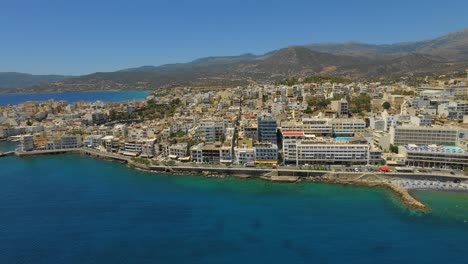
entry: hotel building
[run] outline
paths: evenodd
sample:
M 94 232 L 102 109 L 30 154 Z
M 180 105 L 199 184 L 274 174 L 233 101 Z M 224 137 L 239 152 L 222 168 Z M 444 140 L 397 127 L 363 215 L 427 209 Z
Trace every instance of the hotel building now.
M 406 165 L 411 166 L 424 167 L 451 168 L 462 169 L 468 168 L 468 152 L 458 147 L 452 146 L 424 145 L 406 144 L 399 147 L 399 153 L 406 157 Z

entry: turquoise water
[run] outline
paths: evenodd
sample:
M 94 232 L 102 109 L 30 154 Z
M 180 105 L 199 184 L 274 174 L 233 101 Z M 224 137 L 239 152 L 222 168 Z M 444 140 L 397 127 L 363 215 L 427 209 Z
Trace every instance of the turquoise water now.
M 468 195 L 421 192 L 415 194 L 434 208 L 431 214 L 422 214 L 407 209 L 391 194 L 384 190 L 311 183 L 287 184 L 272 183 L 260 180 L 214 179 L 192 176 L 176 176 L 139 172 L 120 164 L 75 155 L 55 155 L 30 158 L 5 157 L 0 159 L 0 263 L 257 263 L 467 263 L 466 249 L 468 245 Z
M 93 102 L 99 100 L 107 102 L 116 102 L 130 100 L 135 99 L 140 100 L 145 98 L 149 93 L 148 91 L 97 91 L 95 92 L 76 92 L 54 93 L 45 93 L 23 94 L 0 94 L 0 106 L 9 104 L 12 105 L 18 104 L 27 101 L 45 101 L 50 99 L 54 99 L 55 101 L 64 100 L 70 103 L 80 101 L 88 101 Z
M 448 146 L 444 147 L 444 150 L 449 151 L 457 151 L 462 150 L 458 147 L 454 146 Z
M 335 137 L 335 140 L 338 141 L 348 141 L 349 139 L 349 137 Z

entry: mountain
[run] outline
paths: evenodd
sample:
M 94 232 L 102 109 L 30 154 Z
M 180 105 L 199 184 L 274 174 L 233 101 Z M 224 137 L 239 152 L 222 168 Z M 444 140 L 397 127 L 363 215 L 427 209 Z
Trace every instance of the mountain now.
M 13 92 L 31 92 L 76 91 L 130 89 L 155 89 L 160 87 L 195 86 L 227 86 L 244 85 L 253 81 L 262 82 L 273 82 L 277 80 L 292 77 L 303 77 L 313 75 L 335 75 L 355 79 L 373 79 L 385 77 L 399 77 L 416 74 L 420 75 L 450 73 L 456 71 L 462 72 L 468 68 L 468 28 L 464 30 L 452 33 L 430 40 L 392 44 L 385 44 L 377 45 L 353 42 L 312 44 L 301 46 L 293 46 L 269 52 L 261 55 L 247 54 L 236 56 L 225 56 L 201 58 L 188 63 L 179 63 L 156 66 L 151 65 L 111 72 L 100 72 L 72 78 L 59 78 L 45 83 L 39 81 L 28 87 L 8 91 Z
M 435 57 L 439 57 L 446 60 L 451 60 L 455 61 L 460 60 L 468 60 L 468 28 L 460 31 L 450 33 L 434 39 L 414 42 L 407 42 L 392 44 L 382 44 L 378 45 L 355 42 L 339 43 L 317 43 L 305 45 L 308 49 L 315 51 L 341 55 L 363 56 L 372 57 L 381 57 L 383 56 L 394 57 L 409 53 L 416 53 L 427 54 Z
M 23 73 L 13 72 L 0 72 L 0 87 L 5 88 L 21 87 L 25 87 L 41 83 L 44 83 L 60 81 L 70 77 L 71 76 L 53 75 L 35 75 Z

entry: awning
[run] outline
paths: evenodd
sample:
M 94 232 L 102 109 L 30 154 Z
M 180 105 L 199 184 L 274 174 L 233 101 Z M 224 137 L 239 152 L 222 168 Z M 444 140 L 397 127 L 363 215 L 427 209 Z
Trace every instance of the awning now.
M 277 160 L 257 160 L 256 159 L 255 164 L 266 164 L 275 165 L 277 164 Z
M 390 168 L 387 166 L 382 166 L 379 168 L 383 171 L 390 171 Z

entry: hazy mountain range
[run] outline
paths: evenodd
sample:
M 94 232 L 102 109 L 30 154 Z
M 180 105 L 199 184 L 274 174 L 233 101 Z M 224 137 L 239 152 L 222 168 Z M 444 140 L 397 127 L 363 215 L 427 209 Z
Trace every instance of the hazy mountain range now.
M 113 72 L 101 72 L 75 77 L 55 75 L 43 75 L 39 76 L 15 73 L 0 73 L 0 86 L 4 92 L 42 92 L 88 90 L 133 89 L 146 89 L 184 85 L 201 86 L 221 86 L 245 84 L 251 81 L 268 82 L 295 76 L 307 76 L 319 74 L 326 75 L 336 75 L 351 78 L 372 78 L 400 76 L 416 73 L 446 73 L 468 69 L 468 28 L 433 39 L 414 42 L 375 45 L 355 42 L 339 43 L 321 43 L 289 47 L 269 52 L 263 55 L 245 54 L 237 56 L 213 57 L 201 58 L 188 63 L 180 63 L 157 66 L 145 66 Z

